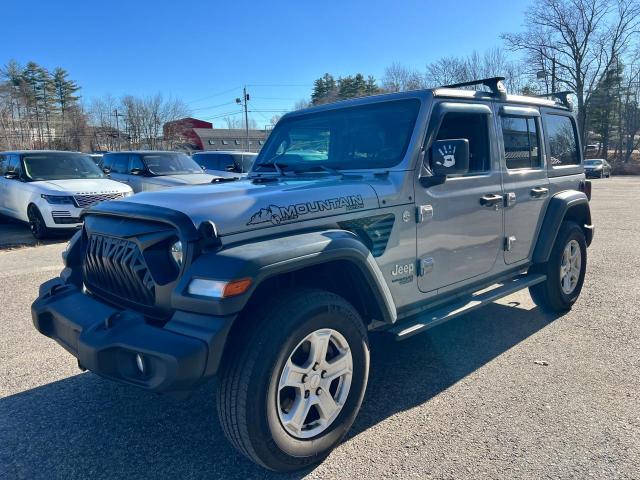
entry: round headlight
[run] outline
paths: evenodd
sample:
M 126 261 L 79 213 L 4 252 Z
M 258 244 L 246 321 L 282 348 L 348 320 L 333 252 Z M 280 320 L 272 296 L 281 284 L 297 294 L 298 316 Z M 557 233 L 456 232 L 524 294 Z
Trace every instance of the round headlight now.
M 178 266 L 179 268 L 182 264 L 183 260 L 183 253 L 182 242 L 178 241 L 171 245 L 171 254 L 174 260 Z

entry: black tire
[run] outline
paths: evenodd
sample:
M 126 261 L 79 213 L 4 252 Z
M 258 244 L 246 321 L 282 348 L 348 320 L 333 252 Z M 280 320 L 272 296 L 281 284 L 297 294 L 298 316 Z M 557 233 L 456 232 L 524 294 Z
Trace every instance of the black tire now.
M 44 239 L 48 238 L 51 234 L 50 229 L 46 225 L 44 220 L 38 208 L 34 205 L 30 205 L 28 208 L 28 221 L 31 232 L 33 236 L 37 239 Z
M 246 336 L 237 335 L 228 347 L 229 355 L 225 357 L 217 390 L 217 405 L 220 422 L 226 436 L 232 445 L 251 460 L 273 471 L 290 471 L 302 469 L 321 462 L 341 440 L 350 428 L 360 408 L 367 384 L 369 365 L 369 349 L 366 329 L 357 311 L 345 299 L 327 291 L 312 289 L 296 289 L 287 292 L 264 308 L 254 308 L 243 320 L 260 316 Z M 283 368 L 289 357 L 306 337 L 317 330 L 329 328 L 339 332 L 348 342 L 353 362 L 351 385 L 341 411 L 323 432 L 309 439 L 299 439 L 288 433 L 279 418 L 277 387 Z
M 544 273 L 548 277 L 545 282 L 530 287 L 529 291 L 535 304 L 546 311 L 556 313 L 566 312 L 571 308 L 579 296 L 583 285 L 587 262 L 587 249 L 584 231 L 576 223 L 568 221 L 563 223 L 559 231 L 548 261 L 543 264 L 534 265 L 530 270 L 535 273 Z M 565 293 L 561 285 L 560 272 L 564 249 L 573 239 L 578 243 L 581 257 L 581 266 L 576 285 L 570 293 Z

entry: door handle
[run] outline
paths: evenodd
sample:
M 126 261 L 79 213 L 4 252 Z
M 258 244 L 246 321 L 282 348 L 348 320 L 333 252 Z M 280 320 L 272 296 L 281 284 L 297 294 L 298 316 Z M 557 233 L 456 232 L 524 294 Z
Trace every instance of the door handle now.
M 530 193 L 531 197 L 536 198 L 542 198 L 547 196 L 549 192 L 549 189 L 544 187 L 536 187 L 531 189 Z
M 496 207 L 503 203 L 503 196 L 498 194 L 489 194 L 480 198 L 480 203 L 482 206 L 489 207 Z

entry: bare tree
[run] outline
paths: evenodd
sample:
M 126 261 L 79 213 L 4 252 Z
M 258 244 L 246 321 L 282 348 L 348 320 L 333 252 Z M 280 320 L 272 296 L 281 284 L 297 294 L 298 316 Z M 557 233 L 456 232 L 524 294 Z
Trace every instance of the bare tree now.
M 423 75 L 416 71 L 408 68 L 397 62 L 396 61 L 385 69 L 381 82 L 383 90 L 390 92 L 397 92 L 420 89 L 425 87 L 425 80 Z
M 528 59 L 542 68 L 554 67 L 552 84 L 564 85 L 574 91 L 577 97 L 578 121 L 582 138 L 585 140 L 587 109 L 594 87 L 605 71 L 609 69 L 616 58 L 623 54 L 630 42 L 630 38 L 637 33 L 640 17 L 640 6 L 636 0 L 537 0 L 525 13 L 526 27 L 523 33 L 503 34 L 503 38 L 512 49 L 524 51 Z

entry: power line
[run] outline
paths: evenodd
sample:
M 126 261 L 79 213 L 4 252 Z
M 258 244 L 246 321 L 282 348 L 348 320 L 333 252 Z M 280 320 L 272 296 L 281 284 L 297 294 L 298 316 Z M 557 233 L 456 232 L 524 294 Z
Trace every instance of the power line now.
M 202 107 L 194 108 L 196 109 L 191 109 L 191 111 L 198 111 L 202 110 L 213 109 L 228 105 L 234 104 L 237 102 L 233 101 L 231 102 L 227 102 L 215 105 Z
M 209 99 L 224 95 L 233 91 L 236 91 L 242 87 L 238 86 L 227 90 L 203 97 L 199 99 L 186 102 L 188 104 L 198 103 L 198 102 Z

